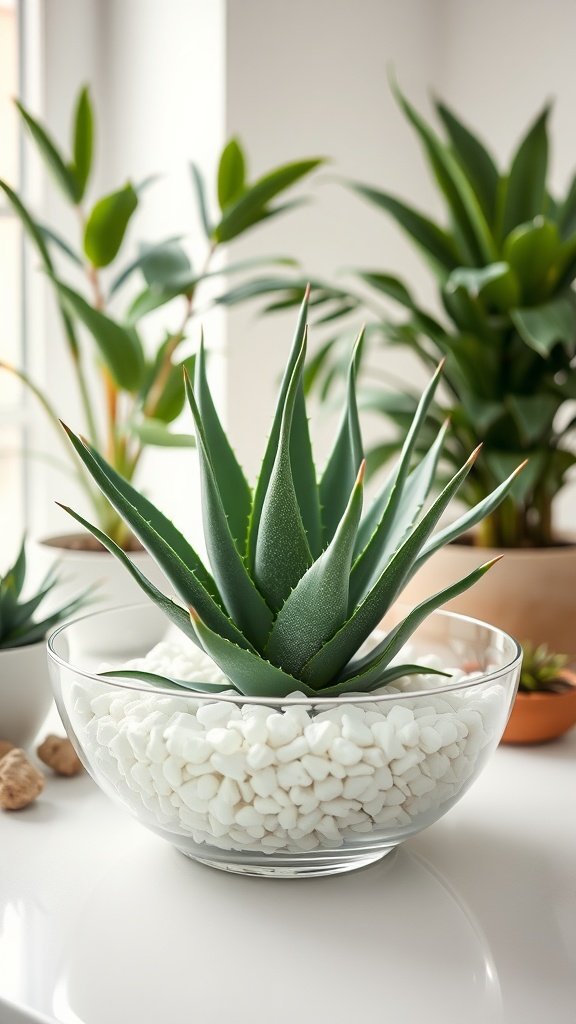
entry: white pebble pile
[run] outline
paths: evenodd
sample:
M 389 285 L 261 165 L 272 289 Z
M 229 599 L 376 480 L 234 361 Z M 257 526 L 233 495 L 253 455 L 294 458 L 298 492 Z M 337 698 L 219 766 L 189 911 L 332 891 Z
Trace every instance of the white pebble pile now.
M 474 773 L 482 750 L 491 743 L 504 714 L 505 690 L 499 683 L 419 698 L 416 691 L 437 686 L 439 677 L 423 676 L 398 680 L 392 690 L 415 693 L 410 701 L 331 705 L 319 712 L 307 706 L 287 705 L 281 710 L 267 706 L 147 693 L 113 686 L 78 683 L 72 696 L 71 721 L 90 761 L 136 815 L 154 826 L 225 850 L 292 853 L 357 843 L 365 834 L 392 835 L 417 828 L 419 819 L 435 820 L 444 804 L 453 800 Z M 227 682 L 213 662 L 195 647 L 165 641 L 132 666 L 187 679 Z M 437 659 L 427 657 L 426 663 L 433 667 Z

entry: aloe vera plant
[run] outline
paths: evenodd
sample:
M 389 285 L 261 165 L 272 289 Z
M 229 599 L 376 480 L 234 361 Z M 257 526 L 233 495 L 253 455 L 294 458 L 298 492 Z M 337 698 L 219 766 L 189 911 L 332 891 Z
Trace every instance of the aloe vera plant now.
M 318 482 L 310 442 L 303 387 L 307 337 L 307 295 L 301 310 L 256 488 L 251 490 L 219 420 L 207 382 L 203 346 L 196 361 L 194 387 L 187 377 L 186 391 L 195 427 L 201 475 L 204 531 L 212 573 L 208 571 L 191 545 L 154 505 L 118 475 L 93 446 L 66 428 L 75 450 L 96 484 L 158 563 L 183 603 L 170 600 L 149 582 L 116 543 L 72 509 L 66 510 L 123 563 L 143 590 L 168 618 L 217 663 L 234 688 L 246 695 L 283 696 L 297 690 L 309 695 L 331 696 L 352 691 L 368 692 L 404 675 L 423 670 L 420 666 L 391 664 L 417 626 L 437 607 L 474 584 L 490 568 L 491 561 L 417 606 L 367 653 L 359 651 L 414 573 L 433 552 L 480 520 L 503 500 L 518 470 L 481 502 L 448 527 L 434 533 L 440 517 L 465 480 L 479 453 L 475 450 L 433 501 L 427 504 L 447 427 L 442 427 L 426 455 L 413 466 L 415 448 L 442 371 L 440 366 L 422 397 L 395 469 L 367 509 L 363 512 L 364 459 L 356 399 L 356 372 L 362 344 L 360 334 L 349 367 L 346 406 L 327 465 Z M 177 682 L 192 689 L 214 690 L 213 684 Z M 159 683 L 162 677 L 136 671 L 135 676 Z
M 542 691 L 563 692 L 566 686 L 562 681 L 561 677 L 570 660 L 569 656 L 551 652 L 546 644 L 536 645 L 523 643 L 523 659 L 519 687 L 520 691 L 526 693 L 540 692 Z
M 42 618 L 36 615 L 42 604 L 58 584 L 57 568 L 53 566 L 35 593 L 23 600 L 22 595 L 26 577 L 26 563 L 25 540 L 23 540 L 15 562 L 0 578 L 0 650 L 9 649 L 31 645 L 43 640 L 48 631 L 63 621 L 87 603 L 88 592 L 82 593 Z
M 257 265 L 292 264 L 291 259 L 270 257 L 217 264 L 223 249 L 246 232 L 301 203 L 303 198 L 282 199 L 322 163 L 321 158 L 298 160 L 273 169 L 250 181 L 245 153 L 238 139 L 229 139 L 219 158 L 216 187 L 218 212 L 213 211 L 206 182 L 195 164 L 190 165 L 191 186 L 197 199 L 202 236 L 198 251 L 204 250 L 196 266 L 191 265 L 185 236 L 171 237 L 141 244 L 135 256 L 128 251 L 129 237 L 146 189 L 156 183 L 156 176 L 135 184 L 129 181 L 103 196 L 90 196 L 95 146 L 95 116 L 88 87 L 79 92 L 72 119 L 70 151 L 66 152 L 44 124 L 20 103 L 16 104 L 25 128 L 78 225 L 78 238 L 72 242 L 44 223 L 7 181 L 0 180 L 0 197 L 9 203 L 20 220 L 52 290 L 60 313 L 62 332 L 84 418 L 84 432 L 124 478 L 134 479 L 147 446 L 191 446 L 194 438 L 171 428 L 185 404 L 182 367 L 193 368 L 195 354 L 183 352 L 205 281 L 210 281 L 215 302 L 227 277 L 248 286 Z M 74 459 L 73 468 L 102 528 L 126 549 L 134 541 L 122 520 L 102 497 L 80 465 Z M 34 395 L 61 438 L 57 409 L 52 396 L 40 387 L 33 373 L 0 360 L 0 368 L 18 376 Z M 166 306 L 167 326 L 150 346 L 143 343 L 148 315 Z

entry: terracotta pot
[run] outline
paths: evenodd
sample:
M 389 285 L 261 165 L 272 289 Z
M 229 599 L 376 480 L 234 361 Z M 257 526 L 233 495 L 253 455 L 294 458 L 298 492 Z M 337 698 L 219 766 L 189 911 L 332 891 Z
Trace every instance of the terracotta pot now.
M 546 742 L 561 736 L 576 724 L 576 672 L 564 670 L 558 678 L 569 684 L 569 688 L 562 692 L 550 692 L 540 691 L 532 693 L 518 692 L 511 714 L 502 739 L 502 743 L 515 744 L 532 744 Z
M 492 624 L 506 631 L 522 643 L 529 641 L 533 644 L 547 643 L 552 651 L 576 656 L 576 541 L 557 547 L 541 549 L 488 549 L 465 544 L 452 544 L 433 555 L 403 592 L 401 602 L 413 605 L 464 576 L 483 563 L 499 555 L 505 556 L 473 588 L 445 606 L 447 610 L 459 612 Z

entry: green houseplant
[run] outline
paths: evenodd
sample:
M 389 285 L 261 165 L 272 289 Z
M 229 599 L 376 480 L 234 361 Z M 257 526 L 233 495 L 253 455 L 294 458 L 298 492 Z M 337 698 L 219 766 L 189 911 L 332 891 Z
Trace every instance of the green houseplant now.
M 0 577 L 0 711 L 1 737 L 19 746 L 25 746 L 33 740 L 47 714 L 51 700 L 45 649 L 45 641 L 47 633 L 87 604 L 88 592 L 78 594 L 68 602 L 58 601 L 58 573 L 52 569 L 35 592 L 22 596 L 26 588 L 27 566 L 24 540 L 15 561 Z M 51 612 L 43 614 L 42 609 L 51 595 L 56 597 L 57 602 Z
M 303 385 L 307 338 L 307 296 L 303 303 L 256 488 L 250 488 L 217 415 L 207 382 L 204 350 L 197 355 L 194 382 L 185 380 L 201 468 L 203 522 L 211 572 L 184 536 L 88 443 L 70 430 L 67 435 L 84 466 L 169 579 L 177 597 L 171 601 L 144 576 L 115 541 L 74 511 L 67 511 L 118 558 L 149 599 L 148 606 L 121 611 L 126 634 L 131 621 L 165 619 L 178 629 L 181 648 L 159 645 L 169 661 L 160 667 L 154 650 L 141 662 L 82 677 L 66 657 L 68 627 L 50 639 L 54 685 L 64 720 L 90 771 L 146 822 L 190 854 L 236 870 L 311 873 L 337 870 L 343 852 L 353 867 L 388 851 L 403 835 L 438 816 L 484 763 L 485 752 L 500 737 L 513 696 L 519 663 L 518 649 L 509 637 L 494 646 L 486 639 L 491 627 L 455 622 L 462 634 L 445 657 L 405 655 L 404 645 L 446 599 L 467 589 L 487 572 L 491 561 L 407 611 L 391 611 L 410 576 L 444 543 L 480 520 L 506 498 L 518 470 L 446 530 L 435 531 L 441 515 L 465 481 L 480 452 L 474 450 L 433 500 L 429 499 L 447 429 L 444 424 L 424 458 L 416 458 L 417 443 L 441 376 L 441 366 L 422 396 L 396 468 L 363 513 L 364 459 L 356 399 L 356 372 L 362 344 L 361 333 L 349 366 L 346 405 L 326 467 L 318 480 L 310 442 Z M 479 676 L 467 680 L 465 662 L 472 649 L 481 660 Z M 93 615 L 93 630 L 105 642 L 108 620 Z M 370 833 L 372 852 L 361 844 L 362 833 Z M 369 718 L 361 703 L 373 700 Z M 423 762 L 440 786 L 419 768 Z M 436 697 L 432 687 L 449 685 Z M 321 859 L 305 859 L 316 849 Z M 384 614 L 395 616 L 380 627 Z
M 55 297 L 84 415 L 83 431 L 93 445 L 107 457 L 117 472 L 127 479 L 135 477 L 147 445 L 186 446 L 194 442 L 189 436 L 169 429 L 184 407 L 183 365 L 192 370 L 195 356 L 183 353 L 204 281 L 223 281 L 227 275 L 249 276 L 258 263 L 274 262 L 274 258 L 222 265 L 220 258 L 230 243 L 252 228 L 288 210 L 303 200 L 276 201 L 321 164 L 319 159 L 303 160 L 277 167 L 256 180 L 248 181 L 245 155 L 239 141 L 231 138 L 219 157 L 216 187 L 219 212 L 213 217 L 206 184 L 198 168 L 191 163 L 191 187 L 195 190 L 205 242 L 204 259 L 194 268 L 186 251 L 186 238 L 170 238 L 141 245 L 133 258 L 128 249 L 128 235 L 145 191 L 156 179 L 126 184 L 99 198 L 88 198 L 95 143 L 94 114 L 88 88 L 80 90 L 72 119 L 70 153 L 65 153 L 44 126 L 18 102 L 22 121 L 52 178 L 78 221 L 78 245 L 72 245 L 51 226 L 44 225 L 5 180 L 0 186 L 21 221 Z M 127 550 L 134 544 L 129 531 L 80 466 L 70 463 L 102 528 Z M 18 375 L 39 401 L 60 435 L 58 411 L 49 395 L 23 369 L 0 365 Z M 142 340 L 147 316 L 171 302 L 166 322 L 177 322 L 158 334 L 152 348 Z
M 526 643 L 523 648 L 523 663 L 518 692 L 509 722 L 503 736 L 503 743 L 538 743 L 554 739 L 568 731 L 576 722 L 576 674 L 569 666 L 570 657 L 552 652 L 545 644 L 535 646 Z

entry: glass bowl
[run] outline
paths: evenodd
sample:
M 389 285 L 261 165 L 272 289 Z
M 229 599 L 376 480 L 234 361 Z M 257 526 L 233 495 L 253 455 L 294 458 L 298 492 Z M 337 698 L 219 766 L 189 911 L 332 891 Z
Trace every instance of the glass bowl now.
M 144 627 L 152 645 L 175 632 L 155 606 L 145 605 L 96 612 L 58 628 L 48 641 L 50 670 L 57 706 L 69 735 L 83 763 L 102 790 L 125 806 L 140 822 L 196 860 L 224 870 L 254 875 L 309 876 L 347 871 L 370 864 L 444 815 L 470 787 L 499 743 L 511 709 L 519 678 L 522 652 L 515 640 L 493 626 L 453 613 L 434 612 L 412 637 L 408 660 L 453 671 L 451 679 L 436 675 L 412 677 L 380 694 L 311 699 L 307 697 L 251 698 L 231 694 L 197 695 L 188 690 L 156 688 L 132 679 L 104 679 L 98 673 L 105 667 L 125 667 L 130 660 L 145 655 L 140 639 Z M 107 648 L 107 635 L 124 636 L 124 650 Z M 84 643 L 87 624 L 91 630 L 90 645 Z

